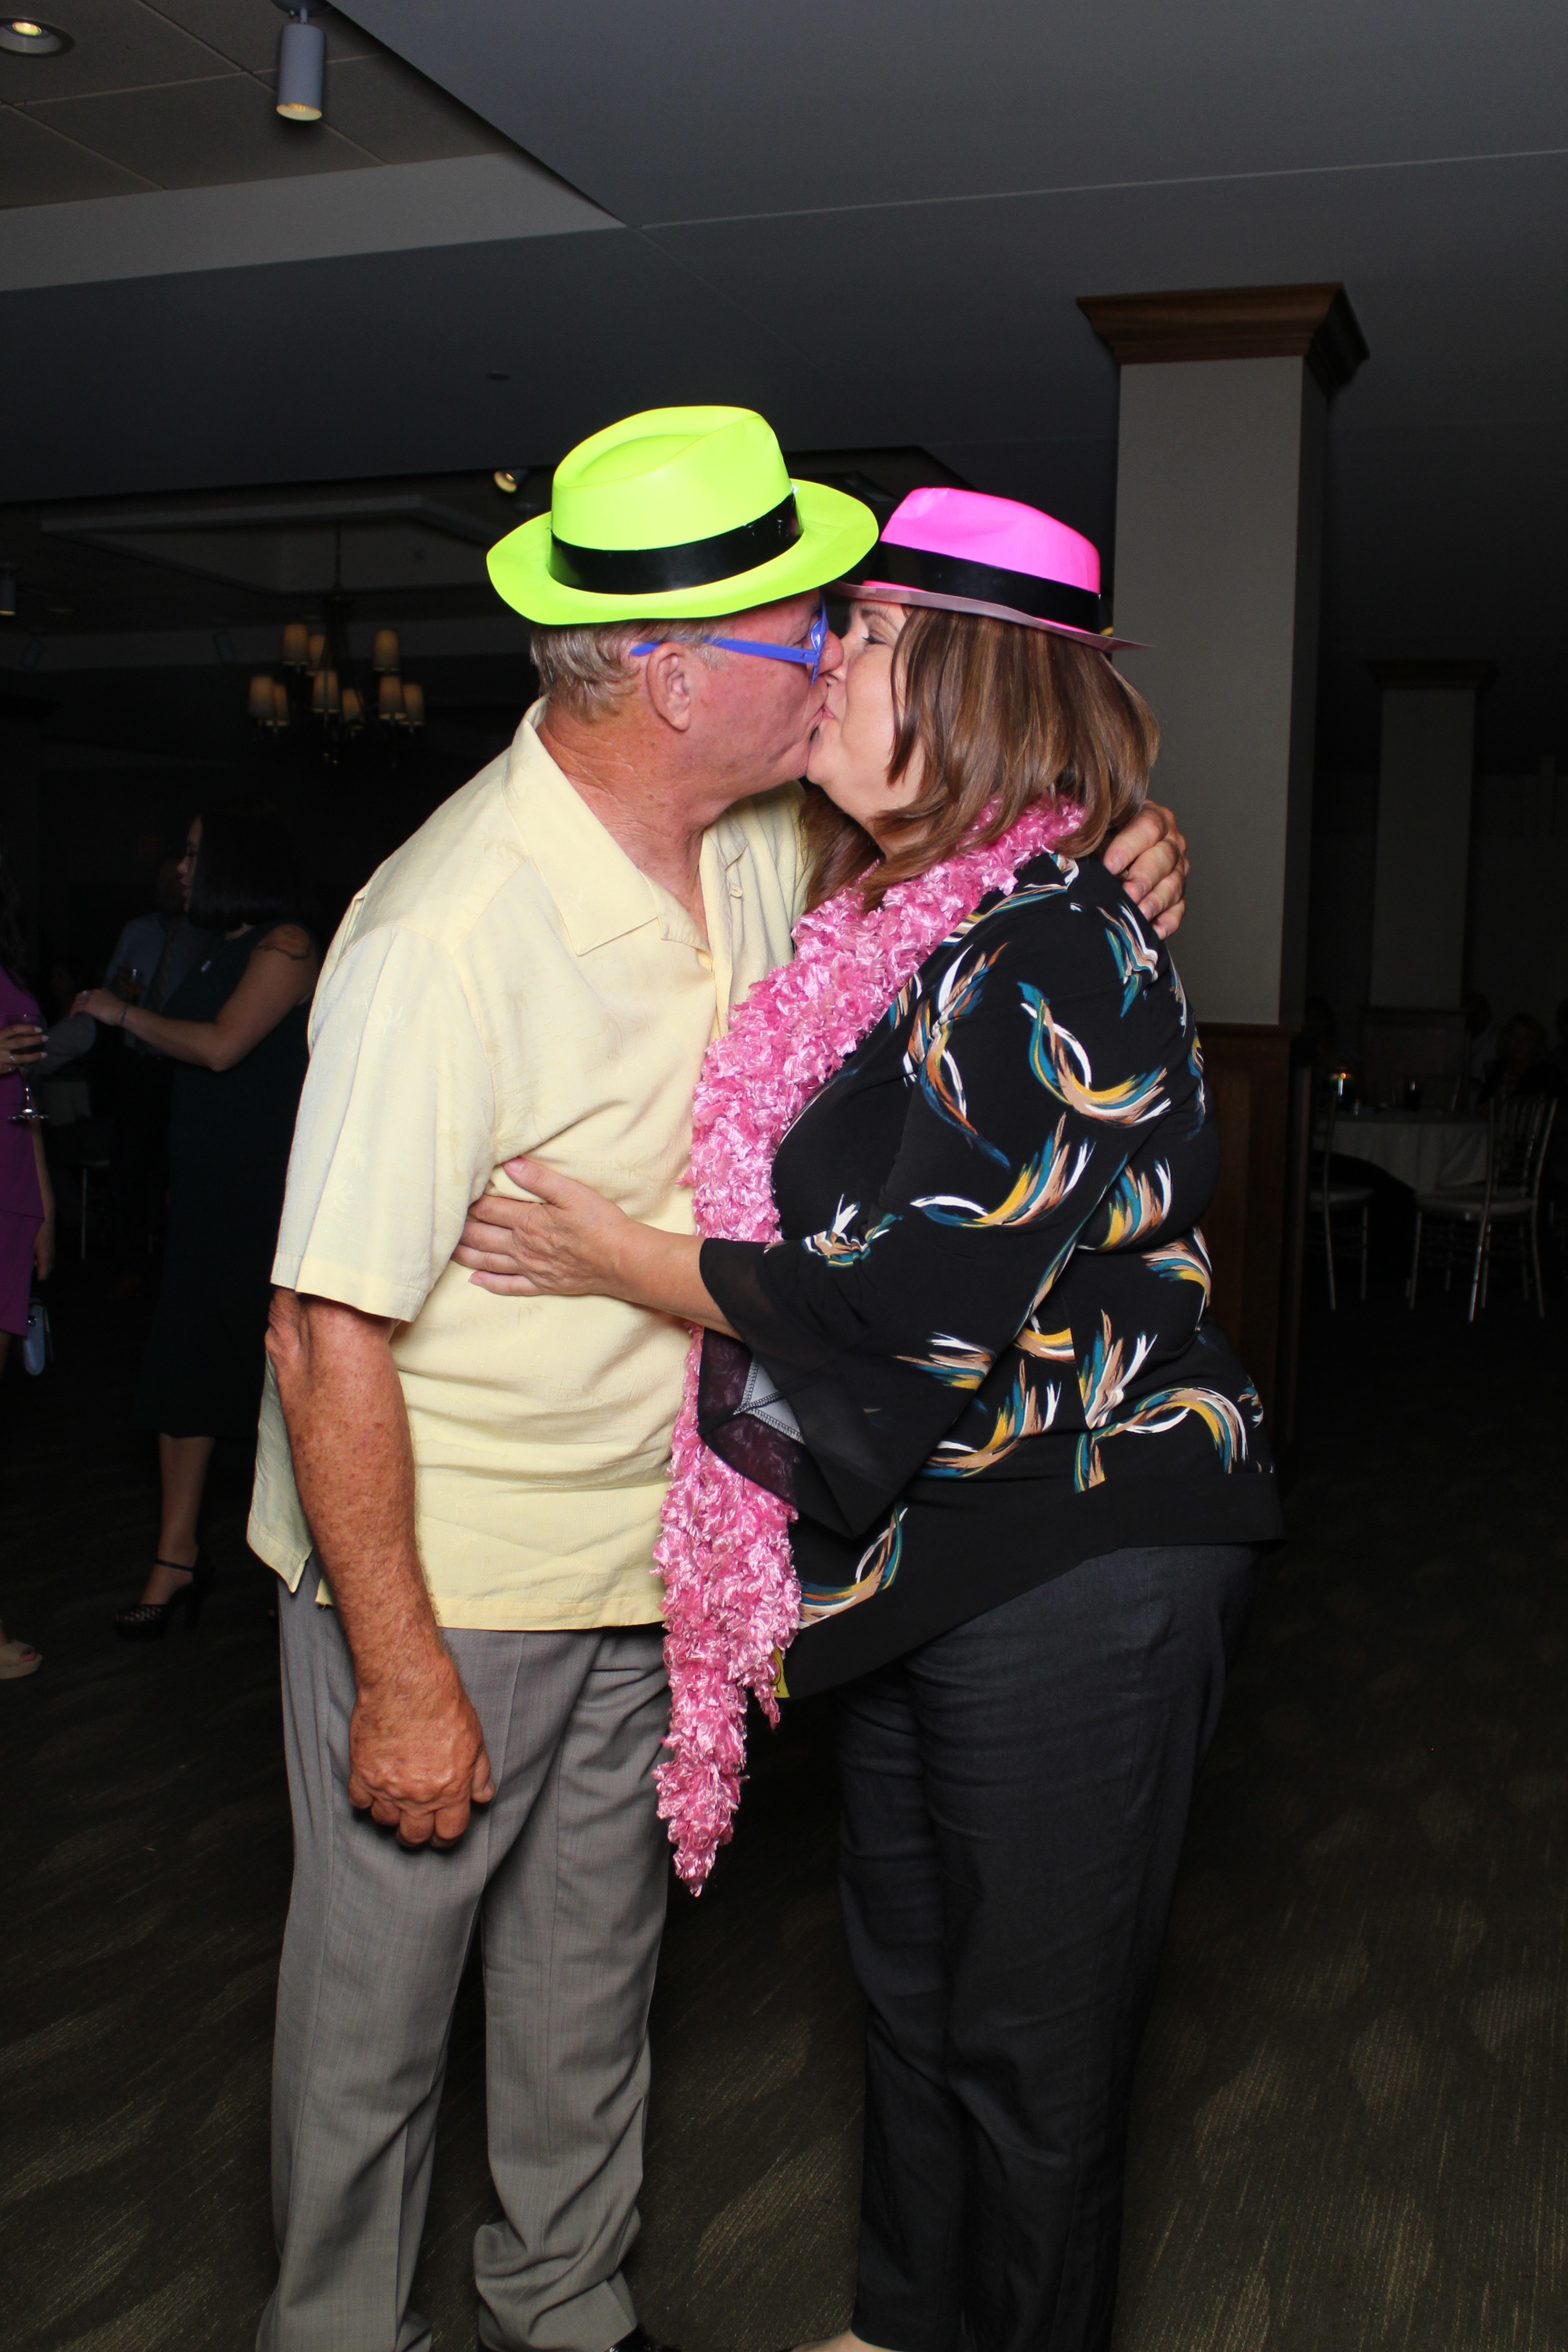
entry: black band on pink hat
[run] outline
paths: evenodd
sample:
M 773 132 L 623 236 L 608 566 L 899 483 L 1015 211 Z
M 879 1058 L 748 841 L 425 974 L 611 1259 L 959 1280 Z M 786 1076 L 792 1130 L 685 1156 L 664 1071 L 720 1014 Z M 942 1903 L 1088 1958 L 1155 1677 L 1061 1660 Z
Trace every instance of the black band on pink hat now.
M 850 591 L 869 582 L 909 587 L 933 595 L 963 597 L 977 604 L 1007 606 L 1042 621 L 1096 635 L 1101 631 L 1101 599 L 1093 592 L 1031 574 L 879 539 L 847 586 Z

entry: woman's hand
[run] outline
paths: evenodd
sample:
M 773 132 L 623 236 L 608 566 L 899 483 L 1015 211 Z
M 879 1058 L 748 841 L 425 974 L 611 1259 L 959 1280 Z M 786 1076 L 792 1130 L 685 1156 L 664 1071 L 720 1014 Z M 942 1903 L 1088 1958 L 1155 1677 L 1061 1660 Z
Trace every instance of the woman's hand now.
M 610 1297 L 688 1323 L 730 1332 L 730 1327 L 700 1279 L 700 1241 L 694 1235 L 672 1234 L 632 1219 L 589 1188 L 529 1157 L 506 1161 L 505 1173 L 538 1198 L 525 1202 L 489 1193 L 473 1205 L 453 1257 L 469 1269 L 475 1285 L 504 1296 L 595 1296 Z
M 71 1005 L 71 1017 L 86 1014 L 112 1027 L 123 1026 L 127 1008 L 126 1001 L 108 988 L 95 987 L 79 992 Z
M 0 1076 L 28 1072 L 41 1058 L 44 1051 L 45 1033 L 37 1024 L 26 1020 L 19 1020 L 0 1027 Z
M 475 1285 L 505 1296 L 623 1296 L 619 1282 L 628 1244 L 640 1229 L 618 1208 L 584 1184 L 555 1172 L 536 1159 L 521 1158 L 505 1162 L 505 1172 L 518 1184 L 538 1196 L 536 1201 L 517 1201 L 495 1193 L 483 1196 L 471 1209 L 454 1258 L 471 1269 Z
M 47 1216 L 36 1234 L 33 1250 L 33 1266 L 35 1276 L 40 1283 L 47 1280 L 53 1269 L 56 1254 L 56 1227 L 53 1213 Z

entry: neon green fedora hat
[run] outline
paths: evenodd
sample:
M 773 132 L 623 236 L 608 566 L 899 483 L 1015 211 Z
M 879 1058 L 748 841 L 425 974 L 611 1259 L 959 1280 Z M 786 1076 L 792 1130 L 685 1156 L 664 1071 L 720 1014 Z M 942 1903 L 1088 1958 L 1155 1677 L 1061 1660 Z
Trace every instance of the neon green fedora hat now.
M 610 425 L 573 448 L 554 471 L 552 511 L 521 525 L 489 551 L 491 582 L 506 602 L 537 625 L 601 624 L 624 619 L 714 617 L 797 594 L 841 578 L 876 542 L 878 520 L 860 501 L 826 485 L 791 480 L 773 429 L 753 411 L 722 405 L 652 409 Z

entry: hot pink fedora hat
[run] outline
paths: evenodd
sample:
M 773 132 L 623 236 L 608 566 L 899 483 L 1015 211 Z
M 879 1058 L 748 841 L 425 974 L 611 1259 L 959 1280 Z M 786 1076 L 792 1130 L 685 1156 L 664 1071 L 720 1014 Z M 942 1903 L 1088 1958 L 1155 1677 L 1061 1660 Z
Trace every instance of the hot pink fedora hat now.
M 1042 511 L 1021 502 L 952 487 L 917 488 L 901 501 L 854 576 L 836 584 L 852 596 L 985 615 L 1068 636 L 1106 653 L 1137 647 L 1138 641 L 1117 638 L 1101 627 L 1099 552 L 1090 541 Z

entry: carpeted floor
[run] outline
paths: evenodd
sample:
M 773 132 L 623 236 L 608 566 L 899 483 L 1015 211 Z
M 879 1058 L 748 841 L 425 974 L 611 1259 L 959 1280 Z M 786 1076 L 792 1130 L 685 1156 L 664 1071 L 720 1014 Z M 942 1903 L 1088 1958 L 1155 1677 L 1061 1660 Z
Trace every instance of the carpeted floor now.
M 1436 1290 L 1413 1322 L 1392 1288 L 1331 1320 L 1313 1302 L 1292 1523 L 1200 1790 L 1160 2000 L 1141 2073 L 1117 2352 L 1495 2352 L 1568 2347 L 1568 1524 L 1561 1290 L 1544 1328 L 1503 1294 L 1474 1331 Z M 39 1676 L 0 1687 L 4 1812 L 0 1949 L 0 2333 L 10 2352 L 243 2352 L 269 2283 L 266 2130 L 270 2007 L 290 1863 L 267 1577 L 243 1551 L 244 1465 L 219 1461 L 208 1530 L 222 1580 L 199 1632 L 134 1652 L 112 1642 L 109 1612 L 133 1592 L 152 1536 L 152 1456 L 123 1427 L 141 1318 L 103 1307 L 69 1268 L 57 1285 L 58 1365 L 37 1383 L 13 1368 L 0 1389 L 0 1612 L 47 1653 Z M 845 2324 L 854 2251 L 858 2090 L 858 2012 L 836 1919 L 826 1710 L 808 1704 L 760 1740 L 739 1836 L 700 1906 L 675 1892 L 656 2009 L 656 2079 L 637 2286 L 648 2322 L 692 2352 L 761 2352 Z M 482 2019 L 470 1981 L 457 2022 L 417 2299 L 444 2349 L 475 2343 L 468 2241 L 493 2204 L 482 2150 Z

